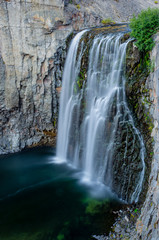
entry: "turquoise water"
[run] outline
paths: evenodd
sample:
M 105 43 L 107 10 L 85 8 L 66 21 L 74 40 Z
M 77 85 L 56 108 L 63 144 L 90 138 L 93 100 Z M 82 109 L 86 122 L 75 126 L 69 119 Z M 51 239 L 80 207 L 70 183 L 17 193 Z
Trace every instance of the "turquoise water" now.
M 85 240 L 94 239 L 90 236 L 94 234 L 103 234 L 108 232 L 114 220 L 113 210 L 120 208 L 121 204 L 111 192 L 103 186 L 99 185 L 95 183 L 87 184 L 80 181 L 82 173 L 78 170 L 72 168 L 65 164 L 58 164 L 54 163 L 54 159 L 55 149 L 45 147 L 29 150 L 19 153 L 0 157 L 0 239 L 3 240 Z

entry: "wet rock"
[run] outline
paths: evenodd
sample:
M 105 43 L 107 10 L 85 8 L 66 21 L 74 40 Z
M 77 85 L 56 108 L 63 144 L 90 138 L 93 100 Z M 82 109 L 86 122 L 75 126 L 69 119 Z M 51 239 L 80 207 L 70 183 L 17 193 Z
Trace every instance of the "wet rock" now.
M 141 9 L 149 7 L 149 1 L 142 1 L 141 5 L 137 0 L 128 3 L 126 0 L 120 0 L 120 2 L 105 0 L 107 1 L 100 1 L 92 0 L 91 2 L 86 0 L 82 1 L 71 1 L 54 0 L 45 2 L 33 1 L 26 2 L 17 0 L 12 1 L 1 1 L 0 8 L 0 17 L 1 21 L 0 36 L 0 112 L 1 119 L 0 122 L 0 138 L 2 138 L 0 149 L 0 153 L 4 153 L 17 151 L 31 143 L 34 138 L 37 143 L 39 138 L 42 138 L 44 129 L 56 128 L 57 124 L 54 127 L 55 119 L 57 123 L 58 107 L 58 102 L 56 88 L 61 86 L 62 67 L 59 67 L 62 61 L 57 57 L 63 55 L 63 59 L 65 58 L 66 48 L 64 41 L 69 34 L 75 29 L 79 29 L 91 26 L 96 26 L 101 24 L 101 20 L 108 17 L 112 17 L 116 21 L 124 21 L 130 18 L 133 12 L 138 13 Z M 154 5 L 157 7 L 153 2 L 150 6 Z M 61 45 L 62 49 L 58 50 Z

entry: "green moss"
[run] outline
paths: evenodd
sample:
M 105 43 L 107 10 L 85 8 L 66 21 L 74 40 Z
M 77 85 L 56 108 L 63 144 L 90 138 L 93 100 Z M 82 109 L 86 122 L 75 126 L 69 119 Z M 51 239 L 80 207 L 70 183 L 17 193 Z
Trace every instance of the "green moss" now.
M 86 213 L 89 214 L 93 215 L 99 212 L 99 209 L 101 205 L 101 202 L 96 200 L 93 200 L 89 202 L 87 208 L 86 209 Z
M 134 108 L 137 109 L 138 109 L 138 103 L 136 103 Z
M 134 114 L 135 125 L 140 131 L 143 137 L 144 142 L 146 150 L 145 161 L 146 166 L 145 177 L 145 182 L 147 182 L 150 173 L 151 167 L 152 154 L 151 154 L 153 147 L 153 139 L 151 136 L 154 126 L 153 122 L 153 118 L 150 113 L 150 108 L 152 103 L 150 99 L 150 91 L 146 88 L 146 84 L 147 78 L 152 70 L 154 69 L 154 61 L 150 62 L 150 53 L 140 53 L 136 48 L 134 53 L 133 42 L 129 42 L 126 57 L 126 73 L 127 77 L 126 86 L 126 93 L 129 106 L 131 110 Z M 145 186 L 141 195 L 140 200 L 143 201 L 146 195 L 147 187 L 145 183 L 144 187 Z
M 76 6 L 77 9 L 80 9 L 81 7 L 78 3 Z
M 138 211 L 137 207 L 134 211 L 136 214 Z
M 115 24 L 115 22 L 110 18 L 106 18 L 108 19 L 104 19 L 100 22 L 105 25 L 108 24 Z
M 53 124 L 54 127 L 56 127 L 56 119 L 54 119 Z
M 149 93 L 149 89 L 144 88 L 142 91 L 142 93 Z
M 92 200 L 88 200 L 86 209 L 86 213 L 92 215 L 94 215 L 100 213 L 103 208 L 103 212 L 105 208 L 106 209 L 107 209 L 109 205 L 109 201 L 106 199 L 107 200 L 100 202 L 102 201 L 94 200 L 90 199 Z
M 77 82 L 77 84 L 80 90 L 81 88 L 82 90 L 83 83 L 85 79 L 85 69 L 82 69 L 79 74 Z
M 85 79 L 86 69 L 82 69 L 79 74 L 77 78 L 77 81 L 74 85 L 74 94 L 77 94 L 83 87 L 83 86 Z

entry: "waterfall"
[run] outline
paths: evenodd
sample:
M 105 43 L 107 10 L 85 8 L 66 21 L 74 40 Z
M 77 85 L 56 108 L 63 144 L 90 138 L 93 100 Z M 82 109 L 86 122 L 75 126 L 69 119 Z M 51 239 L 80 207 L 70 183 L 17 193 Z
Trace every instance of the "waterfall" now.
M 141 191 L 144 178 L 145 166 L 144 158 L 145 150 L 143 140 L 139 131 L 135 126 L 133 118 L 126 101 L 125 90 L 125 58 L 127 45 L 129 41 L 122 41 L 123 33 L 107 34 L 99 34 L 92 39 L 89 43 L 90 47 L 84 44 L 85 35 L 89 36 L 89 32 L 85 30 L 76 35 L 72 41 L 69 49 L 64 69 L 62 90 L 60 100 L 60 109 L 58 127 L 57 154 L 58 162 L 62 161 L 71 162 L 72 165 L 84 171 L 84 180 L 89 181 L 97 181 L 105 184 L 113 191 L 117 193 L 120 198 L 129 202 L 137 202 Z M 82 65 L 82 60 L 89 50 L 88 64 L 87 71 L 84 71 L 86 67 Z M 136 173 L 133 172 L 134 168 Z

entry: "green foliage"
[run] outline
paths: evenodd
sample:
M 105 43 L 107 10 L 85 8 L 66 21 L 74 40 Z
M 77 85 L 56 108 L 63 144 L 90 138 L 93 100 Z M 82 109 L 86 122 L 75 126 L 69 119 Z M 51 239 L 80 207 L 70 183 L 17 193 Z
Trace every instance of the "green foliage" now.
M 158 4 L 158 1 L 154 1 L 155 4 Z
M 131 37 L 134 37 L 137 41 L 136 40 L 136 45 L 139 49 L 141 52 L 145 53 L 151 50 L 152 50 L 153 46 L 154 46 L 154 42 L 152 38 L 152 35 L 156 33 L 159 28 L 159 9 L 151 9 L 149 8 L 148 10 L 144 10 L 137 16 L 139 17 L 134 16 L 131 20 L 130 23 L 131 33 Z
M 154 72 L 155 68 L 155 62 L 153 58 L 152 62 L 150 58 L 150 53 L 148 52 L 144 52 L 141 58 L 140 57 L 140 62 L 136 68 L 136 71 L 138 66 L 138 73 L 140 74 L 145 73 L 145 77 L 147 72 L 148 75 L 150 72 Z
M 82 90 L 83 80 L 83 79 L 79 77 L 78 76 L 77 84 L 80 90 L 81 88 Z
M 134 211 L 136 214 L 138 211 L 137 207 Z
M 82 89 L 85 78 L 85 69 L 84 69 L 82 70 L 81 70 L 77 78 L 77 80 L 75 84 L 74 85 L 74 93 L 77 94 L 78 93 L 80 89 Z
M 81 8 L 79 4 L 76 5 L 77 9 L 80 9 Z
M 78 77 L 77 82 L 77 86 L 78 84 L 79 89 L 82 89 L 83 83 L 85 79 L 85 70 L 81 70 Z
M 145 113 L 144 112 L 144 117 L 145 121 L 148 126 L 148 129 L 150 133 L 151 133 L 154 127 L 153 121 L 151 117 L 149 112 Z
M 114 20 L 113 22 L 111 18 L 106 18 L 108 19 L 104 19 L 100 22 L 105 25 L 108 24 L 115 23 Z

